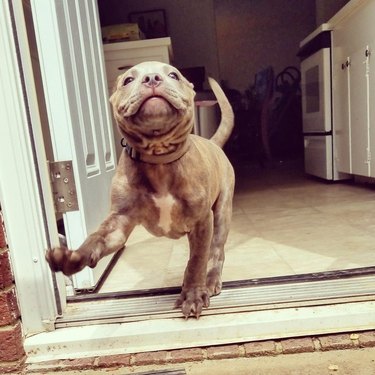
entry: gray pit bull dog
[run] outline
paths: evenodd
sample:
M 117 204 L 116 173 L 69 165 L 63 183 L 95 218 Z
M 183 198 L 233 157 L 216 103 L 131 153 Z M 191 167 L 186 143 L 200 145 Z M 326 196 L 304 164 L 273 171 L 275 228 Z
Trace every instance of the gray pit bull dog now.
M 190 248 L 190 256 L 185 272 L 181 293 L 176 302 L 176 307 L 180 307 L 186 319 L 191 315 L 199 318 L 203 307 L 209 307 L 210 296 L 220 293 L 222 286 L 221 276 L 224 259 L 224 245 L 227 239 L 232 213 L 232 201 L 235 181 L 233 168 L 221 148 L 229 137 L 233 127 L 233 111 L 224 93 L 215 80 L 209 80 L 222 112 L 220 125 L 210 140 L 191 134 L 194 122 L 194 92 L 192 84 L 187 81 L 177 69 L 167 64 L 156 62 L 144 62 L 133 67 L 119 77 L 110 100 L 118 127 L 126 142 L 126 147 L 120 158 L 112 184 L 111 195 L 111 211 L 96 232 L 92 233 L 76 251 L 71 251 L 64 246 L 47 250 L 46 258 L 53 271 L 61 271 L 67 276 L 82 270 L 85 266 L 94 267 L 101 258 L 122 248 L 136 225 L 142 225 L 155 236 L 164 236 L 175 239 L 187 234 Z

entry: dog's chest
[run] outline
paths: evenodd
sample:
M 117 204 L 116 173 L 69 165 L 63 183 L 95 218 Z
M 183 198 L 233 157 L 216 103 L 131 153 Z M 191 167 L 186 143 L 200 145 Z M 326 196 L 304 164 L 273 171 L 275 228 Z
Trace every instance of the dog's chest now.
M 163 195 L 152 195 L 152 199 L 155 205 L 159 212 L 158 219 L 156 223 L 157 227 L 158 227 L 166 234 L 170 232 L 172 228 L 172 212 L 176 205 L 176 200 L 172 194 L 168 193 Z
M 149 198 L 148 204 L 151 204 L 151 209 L 146 211 L 141 224 L 151 233 L 156 236 L 163 236 L 174 239 L 177 239 L 189 232 L 195 219 L 192 217 L 190 204 L 182 203 L 181 198 L 169 192 L 162 194 L 152 194 Z

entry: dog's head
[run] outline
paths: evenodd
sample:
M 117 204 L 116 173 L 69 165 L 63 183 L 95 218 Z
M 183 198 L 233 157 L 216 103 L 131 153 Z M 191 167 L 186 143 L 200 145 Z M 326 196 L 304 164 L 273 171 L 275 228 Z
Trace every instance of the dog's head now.
M 113 93 L 110 99 L 113 108 L 113 112 L 120 131 L 131 145 L 141 152 L 154 155 L 173 152 L 177 144 L 186 139 L 193 126 L 194 98 L 195 93 L 192 84 L 186 80 L 178 70 L 170 65 L 158 62 L 144 62 L 133 67 L 118 77 Z

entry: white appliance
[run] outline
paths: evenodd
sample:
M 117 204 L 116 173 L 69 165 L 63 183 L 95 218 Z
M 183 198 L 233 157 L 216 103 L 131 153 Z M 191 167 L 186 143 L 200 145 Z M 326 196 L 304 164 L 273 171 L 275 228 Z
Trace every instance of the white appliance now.
M 331 87 L 332 83 L 331 44 L 331 31 L 327 29 L 327 25 L 323 25 L 300 43 L 300 48 L 299 55 L 301 59 L 301 78 L 303 123 L 304 145 L 305 169 L 306 173 L 329 180 L 338 180 L 347 177 L 337 172 L 333 155 L 334 145 L 332 122 L 332 92 Z
M 202 100 L 198 101 L 195 101 L 195 112 L 194 133 L 208 139 L 211 138 L 216 131 L 219 125 L 220 121 L 220 113 L 218 105 L 216 100 Z

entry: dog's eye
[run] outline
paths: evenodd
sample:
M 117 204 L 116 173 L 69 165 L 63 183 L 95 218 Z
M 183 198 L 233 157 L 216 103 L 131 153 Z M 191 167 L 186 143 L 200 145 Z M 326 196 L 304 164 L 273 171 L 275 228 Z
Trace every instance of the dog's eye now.
M 179 77 L 177 73 L 173 72 L 171 72 L 170 74 L 169 72 L 169 77 L 173 78 L 171 79 L 179 80 Z
M 123 83 L 123 86 L 125 86 L 132 82 L 134 79 L 134 78 L 130 76 L 126 78 L 125 79 Z

